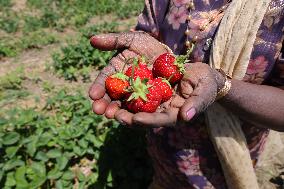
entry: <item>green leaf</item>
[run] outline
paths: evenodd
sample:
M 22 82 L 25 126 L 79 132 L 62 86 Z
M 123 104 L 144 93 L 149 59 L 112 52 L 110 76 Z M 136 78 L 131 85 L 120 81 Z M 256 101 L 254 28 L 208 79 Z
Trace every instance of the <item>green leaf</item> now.
M 92 141 L 95 147 L 100 148 L 103 144 L 103 142 L 102 142 L 95 137 L 94 137 Z
M 64 189 L 63 186 L 62 180 L 57 180 L 55 186 L 56 184 L 56 189 Z
M 14 176 L 14 172 L 10 172 L 7 174 L 6 183 L 5 181 L 5 186 L 8 187 L 15 186 L 16 184 L 16 182 Z
M 24 161 L 16 159 L 12 159 L 7 162 L 5 164 L 3 168 L 3 170 L 8 171 L 18 166 L 22 166 L 25 165 Z
M 4 172 L 3 170 L 0 170 L 0 184 L 2 179 L 3 178 Z
M 28 188 L 28 183 L 25 176 L 26 170 L 25 166 L 21 166 L 23 167 L 20 167 L 16 170 L 15 177 L 17 188 Z
M 69 170 L 65 172 L 62 177 L 63 180 L 72 180 L 74 177 L 75 176 L 73 172 Z
M 58 149 L 51 149 L 53 150 L 49 150 L 46 155 L 48 156 L 46 157 L 53 158 L 57 158 L 61 156 L 62 154 L 60 150 Z
M 72 189 L 72 181 L 70 180 L 62 180 L 62 181 L 64 188 L 65 189 Z
M 40 136 L 31 136 L 30 139 L 31 137 L 31 142 L 27 144 L 27 151 L 30 156 L 33 157 L 35 153 L 37 148 L 36 147 L 39 137 Z
M 53 136 L 49 133 L 44 133 L 40 136 L 37 146 L 42 146 L 47 145 L 50 140 L 51 140 Z
M 107 177 L 107 182 L 112 182 L 113 180 L 112 174 L 110 170 Z
M 57 164 L 59 168 L 59 170 L 63 170 L 66 166 L 69 160 L 68 159 L 65 155 L 63 155 L 59 157 L 55 160 L 57 160 Z
M 79 184 L 79 188 L 77 189 L 85 189 L 86 187 L 86 183 L 84 182 L 80 182 Z
M 46 175 L 46 169 L 44 164 L 42 163 L 37 162 L 33 162 L 30 167 L 31 167 L 35 174 L 40 177 L 45 177 Z
M 48 172 L 48 177 L 47 175 L 48 179 L 55 179 L 56 180 L 60 178 L 63 174 L 63 172 L 59 172 L 61 171 L 56 167 L 55 168 Z
M 81 146 L 83 148 L 87 148 L 88 147 L 88 143 L 84 138 L 78 141 L 79 146 Z
M 48 161 L 49 159 L 46 154 L 47 153 L 45 153 L 41 151 L 40 151 L 36 154 L 35 159 L 40 160 L 44 162 Z
M 14 144 L 19 141 L 20 137 L 20 135 L 18 133 L 14 132 L 8 132 L 3 138 L 3 144 L 6 145 L 10 145 Z
M 81 156 L 83 152 L 82 151 L 78 146 L 75 146 L 73 150 L 74 150 L 74 151 L 77 155 Z
M 6 151 L 6 155 L 10 158 L 13 158 L 17 152 L 19 148 L 19 146 L 14 146 L 6 148 L 5 153 Z
M 38 187 L 39 187 L 45 183 L 46 179 L 46 177 L 37 177 L 30 183 L 28 188 L 31 189 L 38 189 Z
M 80 171 L 78 171 L 78 175 L 77 176 L 80 182 L 81 181 L 82 182 L 83 180 L 84 182 L 86 178 L 84 174 Z

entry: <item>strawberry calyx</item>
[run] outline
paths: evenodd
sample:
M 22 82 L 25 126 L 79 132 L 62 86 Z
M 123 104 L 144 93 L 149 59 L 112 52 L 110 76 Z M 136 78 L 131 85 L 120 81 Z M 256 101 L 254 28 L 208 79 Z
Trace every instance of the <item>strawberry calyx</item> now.
M 132 68 L 134 68 L 138 67 L 139 63 L 139 59 L 136 57 L 134 59 L 133 57 Z
M 185 55 L 177 55 L 179 56 L 175 56 L 175 60 L 174 65 L 176 65 L 178 68 L 180 72 L 184 73 L 185 71 L 185 69 L 184 64 L 187 63 L 188 63 L 187 56 Z
M 124 81 L 126 81 L 130 78 L 124 74 L 120 72 L 117 73 L 112 75 L 111 78 L 116 78 L 120 79 Z
M 147 64 L 148 63 L 147 59 L 143 54 L 139 59 L 142 64 Z
M 194 44 L 193 44 L 190 49 L 187 50 L 186 55 L 179 55 L 175 56 L 176 59 L 174 64 L 178 67 L 180 72 L 184 73 L 185 71 L 185 69 L 184 64 L 189 62 L 188 58 L 190 57 L 191 53 L 192 53 L 195 46 Z
M 128 101 L 130 101 L 134 99 L 136 100 L 136 99 L 140 98 L 145 101 L 149 100 L 147 99 L 147 95 L 149 92 L 148 88 L 152 86 L 150 85 L 148 85 L 142 81 L 141 81 L 140 77 L 137 77 L 137 79 L 133 81 L 131 87 L 130 87 L 133 92 L 127 100 Z

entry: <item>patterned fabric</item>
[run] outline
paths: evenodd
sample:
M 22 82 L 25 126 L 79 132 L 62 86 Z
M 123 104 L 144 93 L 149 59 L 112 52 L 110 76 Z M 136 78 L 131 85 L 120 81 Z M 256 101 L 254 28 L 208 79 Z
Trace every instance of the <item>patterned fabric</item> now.
M 154 180 L 156 188 L 171 189 L 188 189 L 192 188 L 203 189 L 217 188 L 220 189 L 227 188 L 220 164 L 213 146 L 209 138 L 206 128 L 204 115 L 200 115 L 199 117 L 188 123 L 179 123 L 175 128 L 163 128 L 153 129 L 148 135 L 149 153 L 153 160 L 155 172 Z M 195 5 L 195 9 L 189 12 L 185 6 L 191 0 L 145 0 L 145 9 L 138 19 L 137 30 L 142 30 L 150 33 L 158 39 L 166 44 L 173 50 L 175 54 L 184 54 L 186 50 L 184 44 L 186 38 L 184 34 L 187 27 L 186 16 L 191 15 L 192 17 L 189 23 L 190 34 L 188 38 L 192 39 L 196 35 L 199 39 L 190 58 L 194 62 L 200 61 L 208 63 L 210 51 L 210 45 L 223 14 L 220 10 L 222 6 L 227 5 L 227 1 L 223 0 L 194 0 Z M 251 58 L 244 81 L 259 84 L 272 84 L 280 87 L 284 87 L 284 61 L 276 64 L 276 61 L 279 56 L 282 45 L 284 26 L 284 0 L 272 0 L 261 25 L 258 32 Z M 257 163 L 258 156 L 262 152 L 269 130 L 255 127 L 243 120 L 242 128 L 245 134 L 253 163 Z M 204 31 L 200 31 L 199 27 L 208 21 L 208 17 L 215 17 L 214 21 L 209 24 Z

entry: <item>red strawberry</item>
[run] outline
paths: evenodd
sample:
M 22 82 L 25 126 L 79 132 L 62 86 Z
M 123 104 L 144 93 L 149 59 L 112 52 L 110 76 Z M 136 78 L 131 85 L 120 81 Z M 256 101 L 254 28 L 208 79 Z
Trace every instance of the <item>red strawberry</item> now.
M 181 80 L 183 76 L 183 72 L 185 71 L 184 65 L 183 65 L 185 62 L 185 56 L 174 56 L 173 54 L 167 53 L 163 53 L 165 54 L 160 55 L 155 61 L 153 65 L 153 69 L 152 70 L 155 77 L 162 77 L 167 79 L 172 84 L 173 84 Z
M 116 100 L 118 100 L 124 97 L 129 92 L 126 90 L 129 85 L 128 78 L 127 76 L 121 73 L 117 73 L 115 74 L 110 76 L 106 79 L 105 83 L 105 87 L 107 92 L 111 99 Z
M 149 85 L 149 80 L 145 85 L 141 80 L 139 76 L 134 82 L 133 80 L 133 85 L 130 87 L 133 89 L 133 93 L 128 95 L 129 97 L 127 101 L 124 101 L 124 105 L 129 111 L 134 113 L 141 112 L 147 112 L 151 113 L 156 111 L 156 110 L 160 104 L 162 99 L 161 95 L 161 91 L 154 85 Z
M 165 79 L 160 78 L 156 78 L 154 79 L 149 81 L 148 84 L 153 85 L 157 87 L 158 87 L 161 92 L 162 98 L 162 103 L 167 101 L 171 98 L 173 94 L 173 90 L 169 82 Z
M 143 81 L 145 79 L 153 79 L 153 75 L 151 70 L 149 69 L 148 68 L 146 63 L 145 65 L 143 58 L 138 58 L 140 59 L 134 59 L 133 65 L 127 69 L 127 71 L 125 73 L 126 76 L 131 77 L 132 77 L 135 81 L 137 77 L 141 77 L 139 78 Z

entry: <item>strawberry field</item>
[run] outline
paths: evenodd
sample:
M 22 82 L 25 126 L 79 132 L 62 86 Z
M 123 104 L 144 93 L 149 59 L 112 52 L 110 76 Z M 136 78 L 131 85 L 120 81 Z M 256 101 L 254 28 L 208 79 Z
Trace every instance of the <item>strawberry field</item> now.
M 152 173 L 151 163 L 147 155 L 145 141 L 145 131 L 128 129 L 111 120 L 93 114 L 88 96 L 88 89 L 98 72 L 108 61 L 114 52 L 101 52 L 93 49 L 89 44 L 88 38 L 91 34 L 111 32 L 126 31 L 135 26 L 136 17 L 143 8 L 143 0 L 125 1 L 121 0 L 0 0 L 0 7 L 0 149 L 0 188 L 7 189 L 69 189 L 83 189 L 87 188 L 104 189 L 145 189 L 151 181 Z

